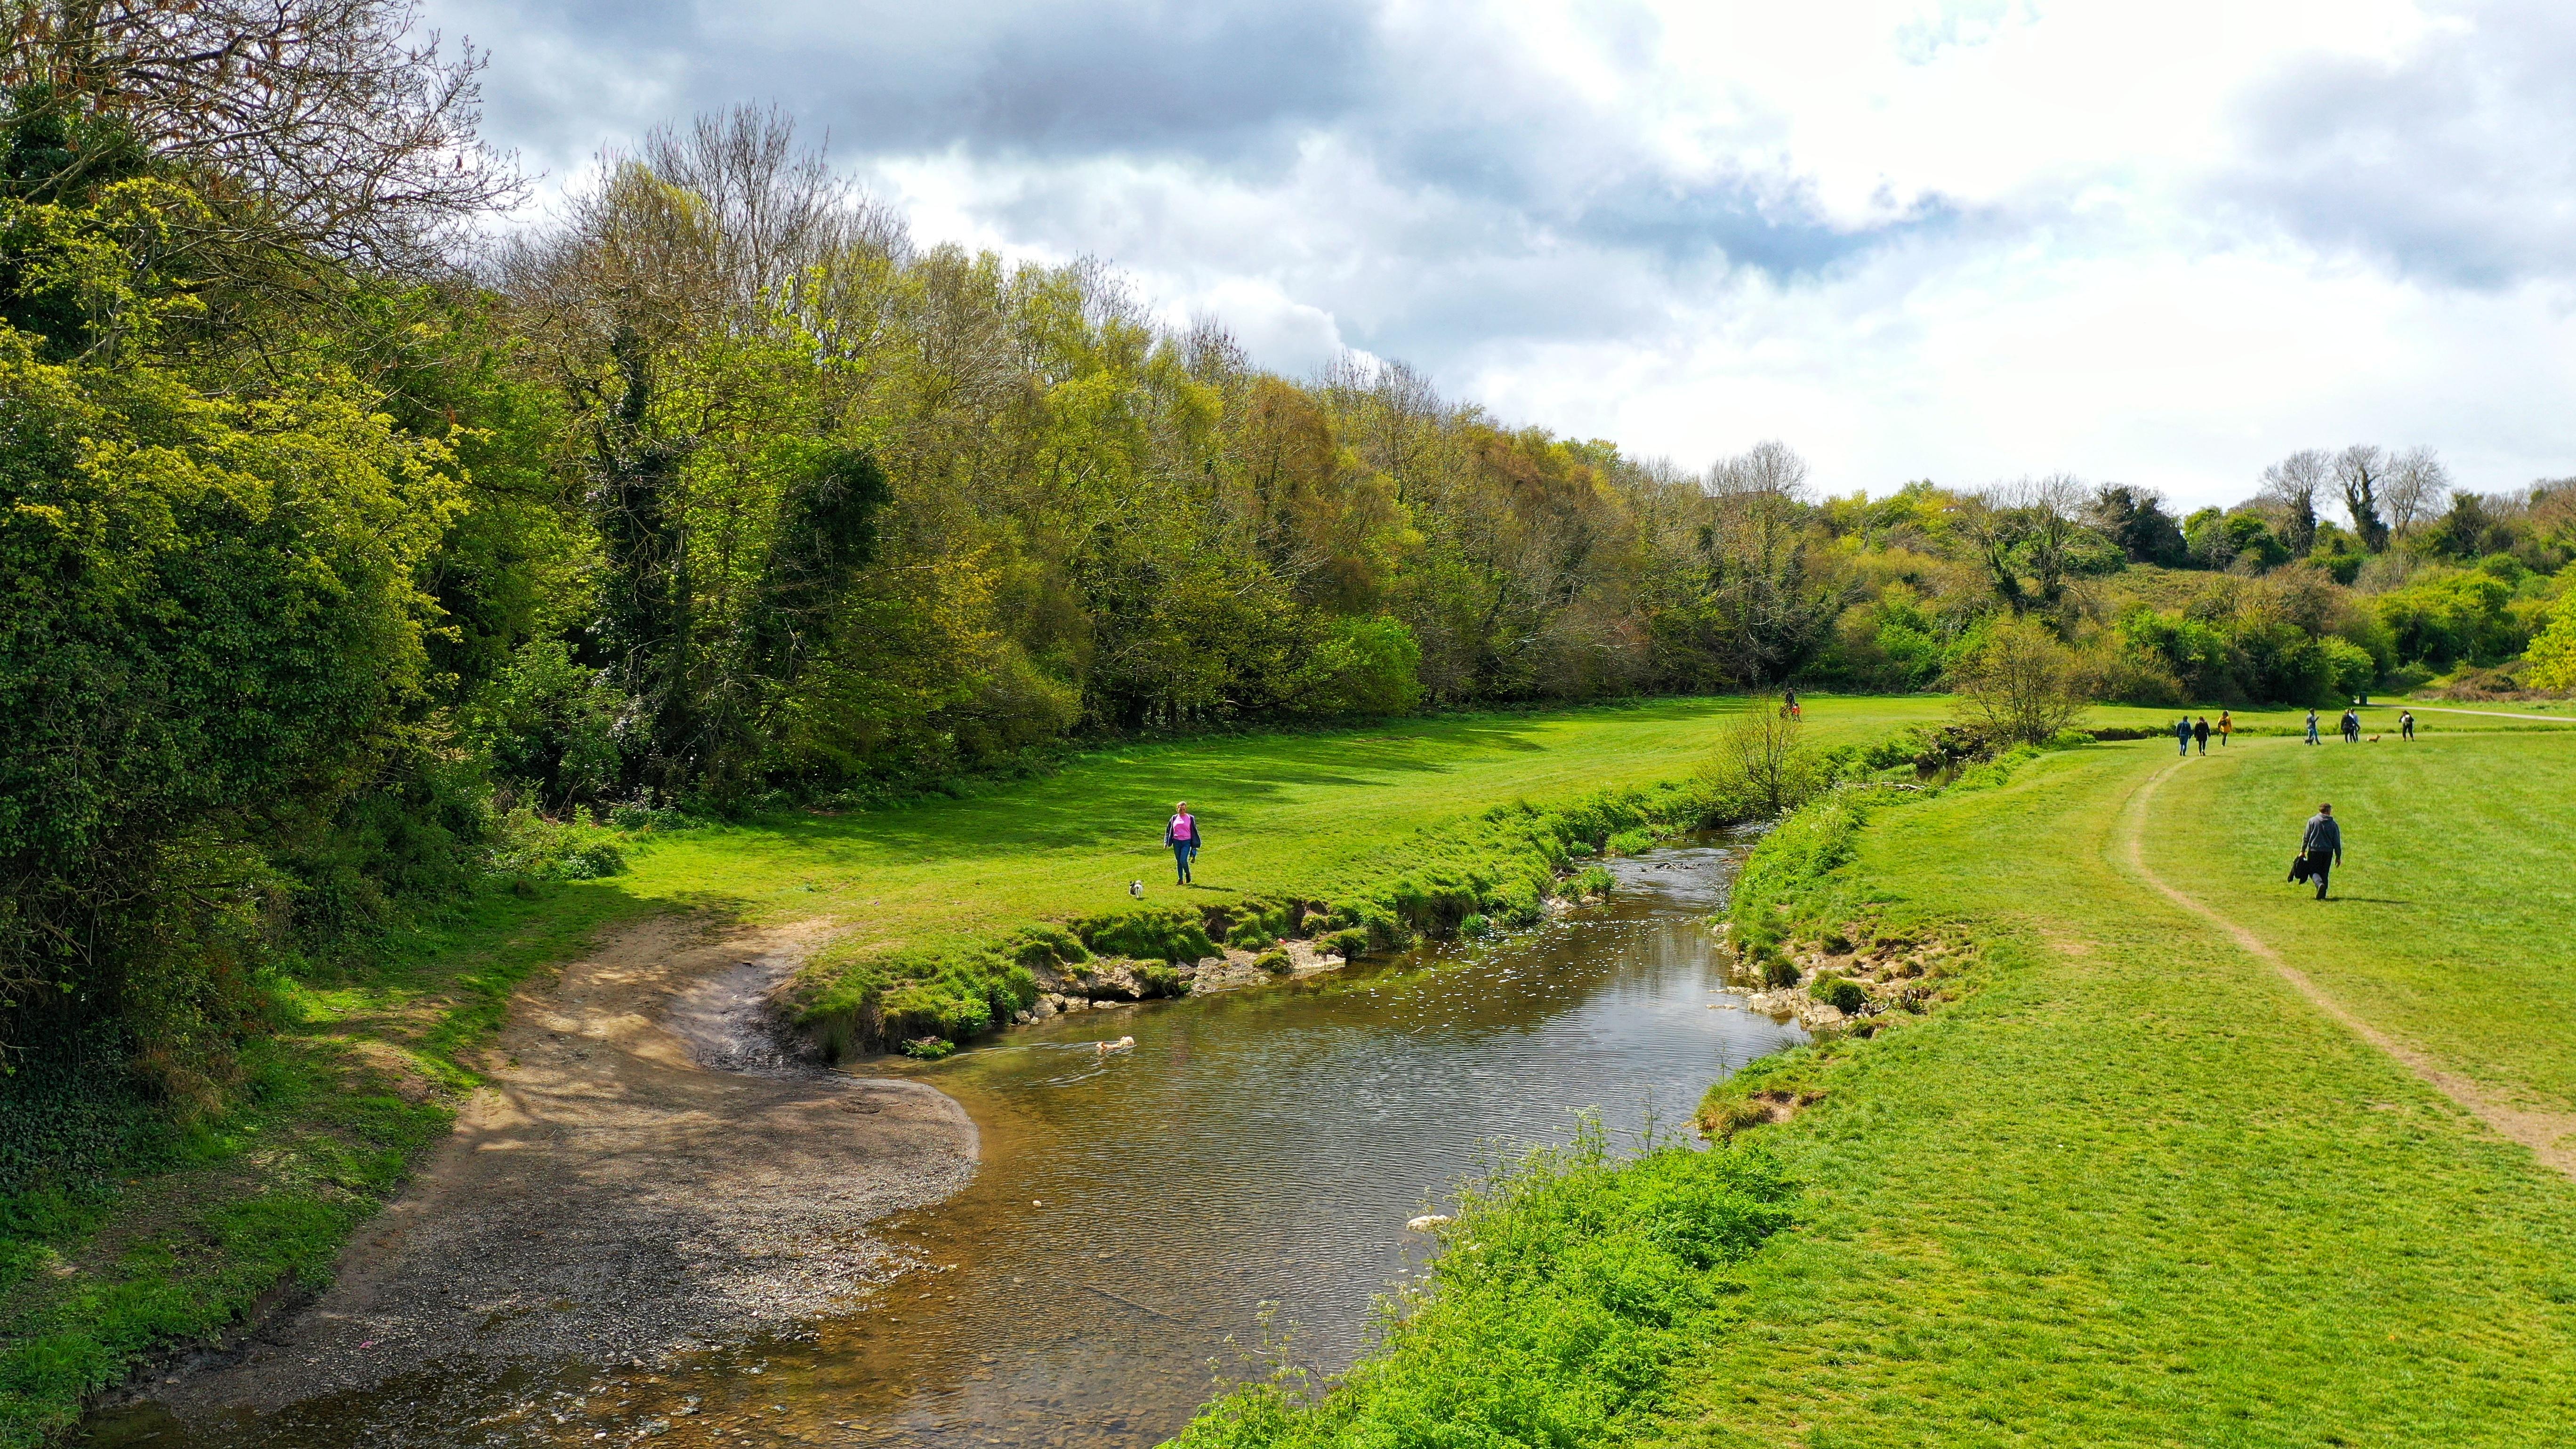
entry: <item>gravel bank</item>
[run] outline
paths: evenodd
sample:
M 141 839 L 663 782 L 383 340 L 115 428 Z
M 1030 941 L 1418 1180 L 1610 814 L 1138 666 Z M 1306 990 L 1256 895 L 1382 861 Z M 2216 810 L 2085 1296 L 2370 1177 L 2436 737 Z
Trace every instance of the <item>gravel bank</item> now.
M 760 998 L 806 953 L 813 930 L 716 933 L 687 918 L 643 924 L 520 1001 L 490 1057 L 489 1080 L 408 1191 L 344 1250 L 333 1286 L 314 1303 L 263 1326 L 248 1342 L 142 1386 L 130 1398 L 157 1402 L 182 1420 L 218 1411 L 260 1412 L 459 1362 L 621 1361 L 737 1339 L 830 1313 L 902 1266 L 867 1229 L 879 1218 L 952 1195 L 974 1172 L 976 1131 L 958 1104 L 924 1084 L 826 1073 L 781 1054 L 758 1028 Z

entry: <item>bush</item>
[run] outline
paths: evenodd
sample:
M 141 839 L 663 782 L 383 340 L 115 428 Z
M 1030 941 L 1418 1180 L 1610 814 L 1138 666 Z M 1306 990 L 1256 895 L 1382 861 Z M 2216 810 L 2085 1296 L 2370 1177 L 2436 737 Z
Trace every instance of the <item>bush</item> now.
M 1809 986 L 1809 993 L 1812 998 L 1847 1014 L 1856 1014 L 1869 1004 L 1871 999 L 1865 989 L 1855 982 L 1846 978 L 1828 975 L 1820 977 Z
M 619 833 L 604 827 L 546 820 L 524 805 L 506 814 L 497 826 L 490 861 L 492 873 L 534 879 L 567 880 L 593 879 L 620 874 L 627 868 Z
M 1371 937 L 1368 931 L 1356 929 L 1346 929 L 1334 933 L 1322 943 L 1331 953 L 1341 956 L 1345 962 L 1358 961 L 1371 947 Z
M 1597 865 L 1586 866 L 1572 878 L 1571 883 L 1577 896 L 1590 897 L 1606 897 L 1613 891 L 1615 880 L 1606 869 Z
M 1963 708 L 1993 737 L 2029 743 L 2043 742 L 2071 723 L 2090 703 L 2075 657 L 2043 627 L 2026 619 L 1996 622 L 1983 642 L 1954 669 L 1952 683 L 1962 697 Z
M 1142 995 L 1147 998 L 1176 999 L 1188 995 L 1189 985 L 1171 965 L 1149 965 L 1138 966 L 1133 973 L 1140 984 Z
M 1329 634 L 1291 684 L 1291 696 L 1306 712 L 1329 717 L 1385 716 L 1408 713 L 1421 701 L 1422 689 L 1417 676 L 1421 650 L 1409 627 L 1398 619 L 1345 619 L 1334 620 Z
M 1284 949 L 1271 949 L 1255 957 L 1252 965 L 1270 974 L 1282 976 L 1289 974 L 1293 968 L 1293 960 L 1289 952 Z
M 1175 964 L 1187 963 L 1220 953 L 1209 937 L 1202 917 L 1196 911 L 1179 907 L 1143 907 L 1077 920 L 1072 931 L 1091 952 L 1140 959 L 1159 959 Z
M 1639 829 L 1614 834 L 1606 843 L 1605 853 L 1616 856 L 1633 856 L 1645 853 L 1656 846 L 1657 838 L 1651 830 Z
M 1800 972 L 1796 964 L 1785 957 L 1775 954 L 1768 954 L 1760 960 L 1761 976 L 1766 986 L 1775 989 L 1794 987 L 1798 983 Z
M 1459 932 L 1462 937 L 1472 940 L 1482 939 L 1494 933 L 1491 921 L 1481 913 L 1470 913 L 1459 922 Z
M 934 1035 L 921 1037 L 904 1042 L 902 1049 L 904 1055 L 923 1060 L 941 1060 L 951 1055 L 958 1049 L 953 1042 Z

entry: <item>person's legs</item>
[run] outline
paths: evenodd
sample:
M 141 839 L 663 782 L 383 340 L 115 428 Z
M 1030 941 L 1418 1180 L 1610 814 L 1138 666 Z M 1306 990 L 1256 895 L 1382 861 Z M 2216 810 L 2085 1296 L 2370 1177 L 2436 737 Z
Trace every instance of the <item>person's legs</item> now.
M 1190 845 L 1176 841 L 1171 846 L 1176 860 L 1176 885 L 1188 885 L 1190 878 Z
M 2312 877 L 2315 883 L 2315 899 L 2322 900 L 2327 899 L 2329 872 L 2331 864 L 2331 858 L 2312 860 Z

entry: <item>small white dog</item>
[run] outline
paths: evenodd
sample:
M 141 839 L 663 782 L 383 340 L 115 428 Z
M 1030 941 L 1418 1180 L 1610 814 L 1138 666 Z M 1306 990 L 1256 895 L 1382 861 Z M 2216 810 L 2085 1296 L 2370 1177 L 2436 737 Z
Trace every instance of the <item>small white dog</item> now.
M 1097 1055 L 1104 1057 L 1114 1052 L 1123 1052 L 1131 1050 L 1136 1046 L 1133 1036 L 1123 1036 L 1114 1042 L 1105 1040 L 1096 1043 Z

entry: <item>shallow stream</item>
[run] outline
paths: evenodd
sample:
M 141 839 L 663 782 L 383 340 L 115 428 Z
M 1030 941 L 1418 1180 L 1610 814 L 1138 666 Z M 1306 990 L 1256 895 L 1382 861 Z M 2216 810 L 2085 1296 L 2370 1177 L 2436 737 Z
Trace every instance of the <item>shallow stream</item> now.
M 1620 885 L 1611 902 L 1494 946 L 1444 949 L 1262 990 L 1061 1017 L 938 1065 L 896 1067 L 961 1101 L 981 1130 L 983 1163 L 963 1194 L 886 1228 L 923 1263 L 850 1315 L 646 1368 L 416 1373 L 365 1394 L 303 1404 L 251 1425 L 184 1427 L 148 1412 L 94 1419 L 87 1442 L 99 1449 L 240 1449 L 381 1442 L 441 1446 L 587 1443 L 1147 1446 L 1169 1437 L 1210 1393 L 1213 1376 L 1247 1372 L 1242 1353 L 1284 1335 L 1287 1358 L 1335 1373 L 1369 1341 L 1376 1295 L 1419 1266 L 1429 1240 L 1406 1227 L 1491 1161 L 1570 1136 L 1582 1111 L 1597 1111 L 1616 1141 L 1655 1121 L 1678 1131 L 1710 1081 L 1801 1038 L 1730 994 L 1706 919 L 1721 908 L 1742 843 L 1719 840 L 1611 863 Z M 1135 1048 L 1103 1057 L 1097 1042 L 1129 1035 Z

